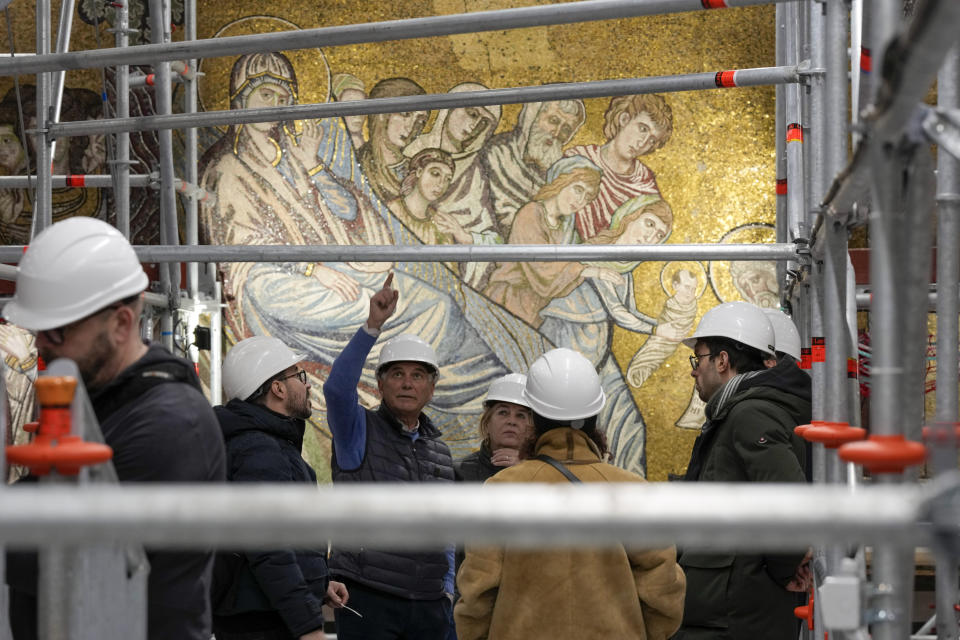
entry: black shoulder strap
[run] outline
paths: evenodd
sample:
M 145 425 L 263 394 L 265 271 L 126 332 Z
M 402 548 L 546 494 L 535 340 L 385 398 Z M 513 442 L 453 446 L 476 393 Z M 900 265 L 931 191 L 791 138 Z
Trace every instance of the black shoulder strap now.
M 567 467 L 557 460 L 545 454 L 540 454 L 535 458 L 552 466 L 568 479 L 571 483 L 581 483 L 582 481 L 573 474 Z

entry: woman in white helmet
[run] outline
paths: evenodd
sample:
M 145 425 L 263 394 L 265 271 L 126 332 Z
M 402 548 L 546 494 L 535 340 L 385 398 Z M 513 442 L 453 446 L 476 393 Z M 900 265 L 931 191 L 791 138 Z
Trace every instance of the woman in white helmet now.
M 455 607 L 456 630 L 460 639 L 643 638 L 650 640 L 665 640 L 680 626 L 686 580 L 676 561 L 676 548 L 641 550 L 631 548 L 524 550 L 513 547 L 469 547 L 456 582 L 462 597 Z M 515 482 L 559 483 L 602 482 L 644 482 L 638 475 L 604 462 L 605 444 L 596 420 L 607 400 L 598 375 L 591 362 L 574 350 L 562 348 L 549 351 L 532 363 L 522 395 L 532 410 L 536 436 L 535 457 L 499 472 L 486 483 Z
M 526 458 L 532 445 L 533 433 L 532 413 L 523 395 L 526 379 L 524 374 L 510 373 L 496 380 L 491 384 L 484 404 L 484 409 L 479 425 L 481 448 L 457 461 L 454 466 L 457 481 L 483 482 L 503 468 L 512 466 Z

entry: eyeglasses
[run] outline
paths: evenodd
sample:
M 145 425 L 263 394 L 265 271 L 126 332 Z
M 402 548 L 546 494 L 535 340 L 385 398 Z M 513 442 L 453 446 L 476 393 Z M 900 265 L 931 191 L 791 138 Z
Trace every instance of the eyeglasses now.
M 697 354 L 689 356 L 689 360 L 692 370 L 696 371 L 699 367 L 700 359 L 704 357 L 712 357 L 713 354 L 709 353 Z
M 305 385 L 307 384 L 307 372 L 302 369 L 294 373 L 284 376 L 277 378 L 278 381 L 282 381 L 294 377 L 298 377 L 301 383 Z
M 92 318 L 103 313 L 116 310 L 123 306 L 123 302 L 118 302 L 103 308 L 93 313 L 61 327 L 45 330 L 37 331 L 37 335 L 42 336 L 48 341 L 56 346 L 61 346 L 64 342 L 68 331 L 77 327 Z

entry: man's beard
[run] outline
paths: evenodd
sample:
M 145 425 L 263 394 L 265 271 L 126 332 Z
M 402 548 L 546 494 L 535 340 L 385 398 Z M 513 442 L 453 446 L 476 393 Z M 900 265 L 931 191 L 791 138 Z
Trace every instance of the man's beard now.
M 289 416 L 297 419 L 301 419 L 305 420 L 310 418 L 312 414 L 309 397 L 309 392 L 306 392 L 302 397 L 297 399 L 292 397 L 287 401 L 286 412 Z
M 544 173 L 557 161 L 562 158 L 562 150 L 559 141 L 550 134 L 535 126 L 531 129 L 524 153 L 524 158 L 527 164 L 533 163 Z
M 113 349 L 107 336 L 106 332 L 101 332 L 93 340 L 87 352 L 75 361 L 88 394 L 94 392 L 108 381 L 96 381 L 96 379 L 113 355 Z M 40 349 L 40 355 L 43 360 L 48 363 L 57 358 L 58 354 L 46 349 Z

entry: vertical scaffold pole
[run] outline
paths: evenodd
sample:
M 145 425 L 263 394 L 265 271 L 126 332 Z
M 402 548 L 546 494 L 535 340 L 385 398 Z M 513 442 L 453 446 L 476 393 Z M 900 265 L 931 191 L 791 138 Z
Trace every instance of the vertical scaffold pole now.
M 113 190 L 117 228 L 126 238 L 130 239 L 130 132 L 120 132 L 115 134 L 114 143 L 115 152 L 114 165 L 111 169 L 114 182 Z M 116 117 L 120 119 L 129 118 L 129 65 L 117 65 L 115 69 L 115 91 Z M 127 47 L 129 43 L 129 0 L 117 0 L 115 13 L 116 21 L 115 43 L 118 48 Z
M 36 114 L 36 129 L 35 136 L 37 183 L 35 196 L 31 238 L 52 224 L 52 143 L 47 135 L 47 129 L 50 119 L 53 72 L 37 73 Z M 37 0 L 36 9 L 36 51 L 38 55 L 49 54 L 51 43 L 50 37 L 51 27 L 50 0 Z
M 157 131 L 159 145 L 161 242 L 168 244 L 179 244 L 179 237 L 177 225 L 176 196 L 174 189 L 174 173 L 172 131 L 168 129 Z M 174 347 L 172 307 L 178 297 L 180 274 L 179 263 L 171 263 L 160 268 L 163 293 L 169 297 L 171 303 L 161 316 L 161 340 L 166 347 L 172 351 Z M 155 67 L 155 102 L 158 115 L 168 115 L 172 113 L 172 92 L 170 62 L 160 62 Z M 150 20 L 152 39 L 153 43 L 165 43 L 169 41 L 170 10 L 169 3 L 165 0 L 150 0 Z
M 947 473 L 956 470 L 957 452 L 957 424 L 960 419 L 958 407 L 958 369 L 960 365 L 960 321 L 957 316 L 960 312 L 960 213 L 960 161 L 942 149 L 938 152 L 937 197 L 938 210 L 937 257 L 937 327 L 936 414 L 937 428 L 945 438 L 934 440 L 934 460 L 937 473 Z M 953 640 L 960 634 L 954 609 L 958 599 L 958 559 L 953 550 L 946 544 L 937 552 L 936 571 L 936 607 L 938 640 Z M 957 109 L 960 105 L 960 46 L 954 46 L 947 55 L 938 75 L 938 106 L 943 109 Z
M 184 179 L 189 184 L 198 186 L 198 133 L 195 127 L 185 129 L 185 140 Z M 196 113 L 198 106 L 198 88 L 196 75 L 197 59 L 186 60 L 190 73 L 185 73 L 183 79 L 185 91 L 185 113 Z M 195 190 L 186 197 L 186 216 L 185 229 L 186 245 L 198 245 L 198 202 Z M 196 40 L 197 36 L 196 0 L 185 0 L 185 39 Z M 187 263 L 186 272 L 186 288 L 189 296 L 193 301 L 198 299 L 198 263 Z

